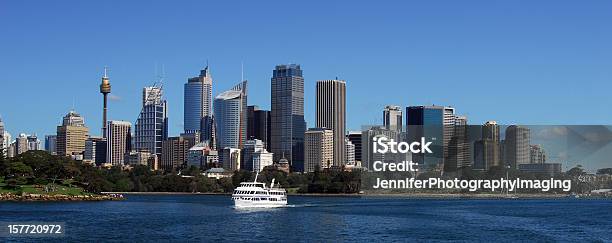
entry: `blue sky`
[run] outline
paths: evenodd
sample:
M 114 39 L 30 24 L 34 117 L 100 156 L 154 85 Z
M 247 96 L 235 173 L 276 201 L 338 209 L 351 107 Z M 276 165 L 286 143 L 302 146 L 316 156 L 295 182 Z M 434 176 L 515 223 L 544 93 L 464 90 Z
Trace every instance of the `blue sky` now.
M 94 136 L 99 134 L 101 123 L 101 98 L 98 88 L 104 65 L 109 66 L 113 98 L 110 103 L 109 119 L 135 121 L 140 110 L 141 88 L 156 81 L 156 67 L 165 66 L 165 92 L 169 104 L 170 134 L 177 135 L 182 130 L 183 84 L 210 61 L 214 81 L 214 95 L 239 82 L 243 61 L 245 78 L 249 80 L 249 103 L 269 109 L 270 79 L 275 64 L 297 63 L 302 65 L 306 82 L 306 120 L 311 127 L 314 120 L 314 92 L 316 80 L 338 78 L 347 80 L 347 128 L 356 129 L 365 124 L 381 123 L 382 108 L 387 104 L 406 105 L 450 105 L 469 118 L 470 124 L 479 124 L 487 120 L 496 120 L 503 124 L 612 124 L 612 43 L 612 1 L 498 1 L 477 1 L 158 1 L 0 1 L 0 115 L 13 136 L 19 133 L 53 134 L 63 115 L 75 104 L 76 111 L 83 115 Z

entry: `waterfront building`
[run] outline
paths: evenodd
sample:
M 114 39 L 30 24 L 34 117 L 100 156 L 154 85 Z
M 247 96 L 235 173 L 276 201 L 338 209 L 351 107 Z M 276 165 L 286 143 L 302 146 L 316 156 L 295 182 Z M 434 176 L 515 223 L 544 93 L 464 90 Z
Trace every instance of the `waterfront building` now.
M 231 89 L 220 94 L 215 98 L 214 109 L 217 139 L 217 148 L 224 148 L 228 147 L 241 149 L 243 147 L 246 140 L 247 126 L 247 112 L 246 108 L 247 100 L 247 81 L 242 81 Z
M 160 164 L 162 169 L 169 171 L 173 169 L 180 169 L 185 167 L 187 160 L 189 149 L 195 145 L 194 141 L 181 136 L 177 137 L 170 137 L 162 142 L 162 151 L 161 162 Z
M 46 135 L 45 138 L 45 144 L 44 146 L 46 151 L 53 155 L 56 155 L 57 153 L 57 135 Z
M 403 121 L 403 116 L 401 106 L 389 105 L 384 108 L 383 113 L 383 125 L 386 129 L 395 131 L 399 133 L 402 132 L 403 126 L 402 127 Z
M 348 165 L 352 165 L 352 166 L 356 165 L 355 156 L 355 145 L 354 145 L 350 142 L 348 138 L 345 138 L 346 150 L 345 148 L 346 156 L 346 164 Z
M 265 166 L 269 166 L 273 164 L 273 154 L 269 152 L 265 149 L 265 145 L 262 140 L 256 139 L 251 140 L 247 140 L 244 147 L 241 152 L 241 162 L 240 169 L 246 170 L 254 172 L 258 172 L 262 170 Z
M 423 166 L 422 168 L 436 170 L 444 165 L 444 160 L 448 155 L 448 145 L 454 133 L 455 119 L 455 109 L 451 107 L 439 106 L 408 106 L 406 112 L 406 120 L 407 138 L 408 142 L 420 141 L 423 136 L 428 141 L 432 142 L 430 148 L 433 153 L 423 154 L 415 154 L 413 157 L 415 162 Z
M 59 126 L 57 126 L 57 138 L 56 151 L 58 155 L 63 156 L 70 156 L 82 154 L 85 149 L 85 142 L 89 136 L 89 129 L 85 125 L 83 117 L 71 110 L 68 114 L 63 117 L 62 124 Z
M 184 129 L 185 133 L 193 133 L 197 131 L 201 132 L 201 137 L 202 141 L 211 140 L 212 132 L 212 91 L 213 79 L 208 65 L 203 69 L 201 70 L 198 77 L 189 78 L 187 83 L 184 86 Z
M 219 164 L 220 162 L 222 168 L 229 171 L 233 171 L 240 170 L 241 168 L 241 150 L 236 148 L 231 148 L 228 147 L 221 149 L 218 151 L 219 159 Z
M 349 131 L 346 137 L 351 143 L 354 147 L 354 152 L 355 162 L 361 164 L 362 160 L 362 132 L 360 131 Z
M 504 159 L 505 165 L 509 166 L 512 168 L 518 169 L 520 164 L 530 164 L 530 129 L 526 127 L 514 125 L 512 125 L 507 128 L 505 133 L 504 152 L 505 157 Z
M 278 161 L 284 156 L 289 162 L 292 168 L 297 171 L 304 171 L 304 135 L 306 128 L 306 123 L 304 119 L 304 80 L 302 70 L 300 65 L 292 64 L 287 65 L 277 65 L 273 71 L 271 82 L 271 111 L 270 115 L 271 129 L 270 145 L 271 151 L 275 155 L 274 160 Z
M 529 145 L 530 147 L 530 164 L 542 164 L 546 163 L 546 153 L 542 146 L 540 145 Z
M 106 135 L 107 142 L 106 163 L 113 166 L 122 166 L 124 163 L 125 153 L 131 151 L 131 122 L 112 120 L 107 122 L 106 129 L 107 132 Z
M 247 106 L 247 139 L 250 140 L 257 139 L 262 141 L 266 150 L 270 150 L 270 135 L 271 135 L 270 111 L 264 110 L 259 109 L 259 106 Z
M 313 172 L 318 166 L 320 169 L 331 168 L 334 164 L 333 165 L 334 157 L 334 133 L 331 129 L 323 128 L 309 128 L 305 133 L 305 172 Z
M 188 152 L 187 163 L 187 167 L 195 166 L 201 169 L 208 168 L 212 168 L 216 167 L 219 163 L 219 156 L 217 150 L 212 150 L 208 143 L 209 142 L 202 142 L 197 144 L 190 148 Z
M 166 138 L 167 140 L 168 132 L 167 101 L 163 99 L 163 90 L 161 86 L 143 87 L 142 100 L 142 108 L 135 125 L 134 144 L 134 150 L 141 152 L 150 152 L 148 153 L 161 157 L 162 143 Z
M 334 158 L 332 166 L 339 167 L 346 163 L 346 147 L 345 143 L 346 123 L 346 82 L 343 80 L 321 80 L 316 82 L 316 127 L 324 127 L 332 130 L 334 134 L 333 143 Z
M 92 163 L 99 166 L 105 163 L 106 161 L 107 146 L 107 142 L 106 138 L 102 137 L 89 137 L 85 143 L 85 147 L 83 159 L 84 162 Z

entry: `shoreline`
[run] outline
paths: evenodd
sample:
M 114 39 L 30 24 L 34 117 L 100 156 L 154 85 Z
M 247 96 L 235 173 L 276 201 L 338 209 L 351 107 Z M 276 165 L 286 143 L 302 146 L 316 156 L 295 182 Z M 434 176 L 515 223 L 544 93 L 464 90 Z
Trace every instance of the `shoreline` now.
M 361 194 L 355 193 L 351 194 L 335 193 L 289 193 L 288 196 L 322 197 L 373 197 L 377 198 L 388 197 L 412 199 L 515 199 L 513 200 L 522 199 L 569 199 L 567 198 L 576 199 L 570 194 L 527 194 L 529 193 L 514 195 L 519 198 L 512 198 L 502 194 L 454 194 L 432 193 L 407 193 L 403 194 L 381 193 L 365 193 Z M 203 195 L 226 196 L 230 196 L 232 193 L 215 193 L 211 192 L 203 193 L 177 192 L 102 192 L 102 194 L 112 194 L 135 195 Z M 607 199 L 610 197 L 600 196 L 584 196 L 580 195 L 579 199 Z
M 124 200 L 123 196 L 113 195 L 114 194 L 104 195 L 94 195 L 96 194 L 88 195 L 73 195 L 55 194 L 51 195 L 47 194 L 25 194 L 19 195 L 17 194 L 7 193 L 5 194 L 0 194 L 0 202 L 62 202 L 71 201 L 75 202 L 90 201 L 115 201 Z

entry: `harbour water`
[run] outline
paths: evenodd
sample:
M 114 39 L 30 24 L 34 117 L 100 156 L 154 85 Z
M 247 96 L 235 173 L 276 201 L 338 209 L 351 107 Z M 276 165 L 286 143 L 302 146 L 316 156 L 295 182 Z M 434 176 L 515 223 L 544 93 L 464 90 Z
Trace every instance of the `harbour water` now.
M 140 241 L 154 239 L 178 241 L 291 241 L 444 241 L 603 241 L 612 241 L 612 200 L 539 199 L 517 200 L 415 199 L 391 197 L 335 197 L 289 196 L 289 206 L 284 208 L 253 210 L 238 210 L 233 208 L 230 196 L 216 195 L 128 195 L 125 201 L 81 202 L 0 202 L 0 222 L 65 222 L 65 235 L 60 238 L 50 238 L 56 241 Z M 11 238 L 18 241 L 26 238 Z

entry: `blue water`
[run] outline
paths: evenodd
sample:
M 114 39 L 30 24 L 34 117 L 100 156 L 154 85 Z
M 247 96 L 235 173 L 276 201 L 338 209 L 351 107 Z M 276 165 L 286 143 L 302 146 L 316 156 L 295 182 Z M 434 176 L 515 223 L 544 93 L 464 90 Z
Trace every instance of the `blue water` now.
M 54 202 L 0 203 L 0 222 L 18 221 L 65 222 L 66 232 L 63 238 L 49 239 L 64 241 L 143 241 L 147 239 L 194 241 L 293 241 L 442 241 L 612 241 L 612 200 L 471 200 L 409 199 L 403 198 L 313 197 L 289 196 L 290 206 L 285 208 L 258 210 L 238 210 L 233 208 L 230 196 L 202 195 L 129 195 L 126 201 L 88 202 Z M 27 238 L 14 238 L 21 241 Z

